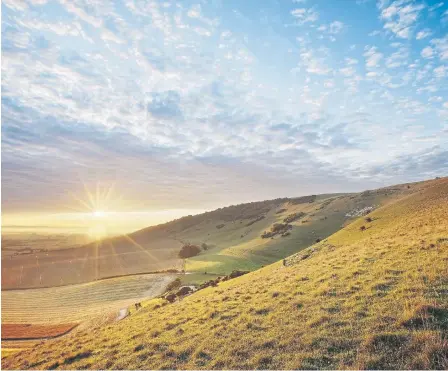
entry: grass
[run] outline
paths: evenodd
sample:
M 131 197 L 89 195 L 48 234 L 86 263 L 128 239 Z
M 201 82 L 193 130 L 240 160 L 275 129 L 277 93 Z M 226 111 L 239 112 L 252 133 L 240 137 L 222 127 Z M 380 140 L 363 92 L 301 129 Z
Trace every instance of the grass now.
M 372 221 L 364 232 L 358 228 L 365 223 L 363 216 L 317 244 L 288 258 L 286 267 L 278 262 L 243 276 L 197 292 L 172 305 L 158 298 L 145 303 L 144 308 L 118 323 L 86 329 L 3 359 L 2 368 L 115 369 L 315 369 L 351 368 L 364 369 L 446 369 L 448 365 L 447 320 L 448 314 L 448 247 L 446 242 L 448 227 L 448 178 L 422 184 L 417 192 L 397 199 L 371 213 Z
M 210 273 L 221 275 L 229 274 L 233 270 L 253 270 L 263 267 L 313 245 L 317 239 L 324 239 L 335 232 L 352 219 L 345 215 L 352 211 L 370 206 L 377 206 L 389 203 L 407 194 L 417 191 L 425 183 L 415 183 L 412 189 L 408 189 L 406 184 L 358 194 L 319 195 L 313 203 L 295 204 L 288 200 L 271 206 L 265 213 L 265 218 L 253 223 L 238 219 L 236 214 L 234 220 L 223 223 L 219 220 L 211 219 L 181 231 L 175 237 L 181 240 L 199 244 L 204 242 L 214 247 L 197 256 L 187 260 L 186 269 L 197 274 Z M 275 223 L 282 223 L 286 217 L 294 214 L 301 215 L 306 214 L 291 223 L 293 227 L 290 235 L 286 237 L 276 236 L 272 239 L 262 239 L 261 234 Z M 188 277 L 188 283 L 200 283 L 192 281 L 192 277 Z M 217 229 L 216 224 L 225 226 Z
M 2 359 L 7 357 L 11 355 L 21 351 L 23 349 L 21 348 L 6 348 L 2 347 L 1 352 L 1 357 Z

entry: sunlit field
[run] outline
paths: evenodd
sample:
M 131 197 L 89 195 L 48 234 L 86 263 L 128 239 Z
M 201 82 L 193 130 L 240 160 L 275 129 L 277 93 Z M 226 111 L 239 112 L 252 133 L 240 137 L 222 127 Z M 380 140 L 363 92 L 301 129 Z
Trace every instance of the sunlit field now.
M 7 350 L 4 356 L 20 348 L 32 347 L 35 343 L 28 341 L 17 341 L 24 340 L 57 337 L 63 335 L 80 324 L 92 323 L 96 324 L 110 322 L 115 320 L 120 309 L 127 308 L 133 303 L 159 295 L 164 292 L 166 286 L 174 279 L 174 275 L 137 275 L 108 279 L 90 283 L 42 289 L 16 290 L 2 291 L 1 297 L 2 309 L 2 348 Z

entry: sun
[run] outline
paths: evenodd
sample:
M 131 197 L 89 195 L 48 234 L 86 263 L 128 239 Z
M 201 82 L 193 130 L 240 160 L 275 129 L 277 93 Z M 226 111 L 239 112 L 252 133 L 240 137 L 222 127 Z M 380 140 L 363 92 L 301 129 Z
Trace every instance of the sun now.
M 103 217 L 107 214 L 104 211 L 100 210 L 94 210 L 96 211 L 92 211 L 94 212 L 92 213 L 94 217 L 99 218 Z

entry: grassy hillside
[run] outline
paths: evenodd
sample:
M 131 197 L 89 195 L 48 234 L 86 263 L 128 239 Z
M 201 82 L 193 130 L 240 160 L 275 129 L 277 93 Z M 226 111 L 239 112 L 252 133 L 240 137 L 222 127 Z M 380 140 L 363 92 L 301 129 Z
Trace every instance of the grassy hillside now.
M 37 288 L 57 286 L 89 282 L 113 276 L 160 271 L 170 269 L 181 269 L 182 262 L 177 255 L 183 243 L 188 242 L 200 245 L 207 244 L 207 250 L 203 250 L 199 256 L 187 260 L 186 269 L 194 274 L 185 277 L 184 281 L 196 283 L 209 279 L 211 275 L 226 274 L 235 269 L 254 270 L 274 262 L 311 245 L 319 238 L 325 238 L 339 229 L 345 223 L 351 219 L 350 215 L 355 211 L 370 206 L 376 207 L 415 191 L 424 183 L 415 183 L 410 185 L 402 185 L 354 194 L 336 194 L 277 199 L 230 206 L 194 216 L 188 216 L 163 224 L 143 229 L 127 235 L 109 238 L 79 247 L 64 249 L 48 249 L 43 245 L 39 248 L 16 250 L 16 254 L 2 255 L 2 287 L 8 289 Z M 294 213 L 303 213 L 304 216 L 290 223 L 292 227 L 288 236 L 263 239 L 261 235 L 272 227 L 274 223 L 284 223 L 284 219 Z
M 27 350 L 2 360 L 2 368 L 39 369 L 46 368 L 69 369 L 91 368 L 148 369 L 214 369 L 374 368 L 448 368 L 448 217 L 448 178 L 419 184 L 408 196 L 403 192 L 402 197 L 370 213 L 368 222 L 362 216 L 331 236 L 287 259 L 286 268 L 279 262 L 240 277 L 200 291 L 172 304 L 160 299 L 150 300 L 144 308 L 118 323 L 77 332 L 59 340 L 51 340 L 32 350 Z
M 341 194 L 319 195 L 310 202 L 308 198 L 288 199 L 281 199 L 257 215 L 265 218 L 250 224 L 258 218 L 240 218 L 236 212 L 233 220 L 225 220 L 212 214 L 213 218 L 204 220 L 178 232 L 176 236 L 179 240 L 200 245 L 204 243 L 211 247 L 198 256 L 187 260 L 186 270 L 195 274 L 185 278 L 190 282 L 202 281 L 208 279 L 210 274 L 225 275 L 235 269 L 254 270 L 290 255 L 314 244 L 317 239 L 324 239 L 341 228 L 346 223 L 351 221 L 356 212 L 369 207 L 375 208 L 417 191 L 425 182 L 406 184 L 353 194 Z M 288 236 L 284 237 L 277 235 L 272 238 L 260 238 L 264 231 L 269 231 L 274 223 L 285 223 L 284 220 L 287 216 L 303 212 L 303 217 L 291 222 L 292 227 Z

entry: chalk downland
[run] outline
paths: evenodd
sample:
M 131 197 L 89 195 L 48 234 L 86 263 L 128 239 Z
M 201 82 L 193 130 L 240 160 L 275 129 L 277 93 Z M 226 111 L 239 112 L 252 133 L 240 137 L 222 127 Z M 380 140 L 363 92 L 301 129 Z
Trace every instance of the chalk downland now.
M 48 341 L 43 345 L 3 359 L 2 368 L 115 369 L 311 369 L 317 368 L 420 369 L 448 369 L 448 344 L 446 339 L 448 311 L 447 287 L 448 283 L 448 217 L 448 179 L 441 179 L 426 183 L 419 191 L 371 212 L 369 224 L 363 215 L 336 233 L 305 250 L 288 258 L 286 268 L 279 262 L 245 275 L 199 291 L 171 304 L 162 299 L 154 299 L 133 315 L 117 323 L 77 332 L 70 337 Z

